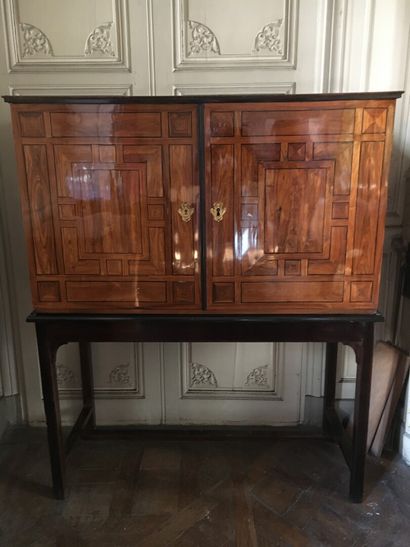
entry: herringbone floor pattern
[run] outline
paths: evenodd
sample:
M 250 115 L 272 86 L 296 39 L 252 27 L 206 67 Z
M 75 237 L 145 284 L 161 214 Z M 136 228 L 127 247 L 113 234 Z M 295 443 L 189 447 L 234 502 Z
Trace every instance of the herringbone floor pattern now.
M 347 502 L 348 472 L 338 447 L 328 442 L 303 439 L 267 440 L 186 440 L 180 441 L 95 439 L 79 441 L 72 453 L 67 470 L 68 489 L 66 501 L 56 501 L 51 497 L 48 457 L 45 434 L 42 430 L 23 429 L 10 432 L 0 443 L 0 545 L 5 547 L 42 546 L 199 547 L 337 546 L 410 547 L 410 469 L 397 459 L 370 463 L 367 481 L 367 497 L 362 505 Z

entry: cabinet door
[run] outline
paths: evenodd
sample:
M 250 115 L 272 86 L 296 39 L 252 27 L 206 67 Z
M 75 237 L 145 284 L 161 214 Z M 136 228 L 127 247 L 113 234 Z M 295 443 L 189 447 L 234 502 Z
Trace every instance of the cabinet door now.
M 377 220 L 382 217 L 385 205 L 386 171 L 389 143 L 385 143 L 386 122 L 391 128 L 393 108 L 386 102 L 376 108 L 351 101 L 342 103 L 250 104 L 207 105 L 205 117 L 207 177 L 207 227 L 209 240 L 208 265 L 208 307 L 217 310 L 290 313 L 345 312 L 355 310 L 376 311 L 383 232 L 383 223 Z M 377 115 L 384 120 L 384 125 L 370 135 L 367 118 Z
M 112 113 L 89 108 L 84 111 L 44 112 L 51 133 L 48 146 L 43 146 L 42 176 L 48 172 L 51 195 L 46 238 L 38 236 L 33 245 L 47 241 L 47 255 L 53 254 L 45 270 L 36 271 L 36 291 L 40 307 L 95 310 L 136 309 L 188 309 L 199 307 L 198 256 L 197 246 L 198 196 L 196 153 L 196 111 L 191 107 L 181 109 L 134 106 L 132 110 L 122 107 Z M 33 153 L 39 146 L 25 145 L 26 165 L 33 165 Z M 29 187 L 35 184 L 37 174 L 31 171 L 28 176 Z M 32 192 L 29 197 L 29 208 L 35 207 L 36 194 Z M 33 234 L 37 233 L 37 227 L 32 226 Z M 58 274 L 46 278 L 43 274 Z

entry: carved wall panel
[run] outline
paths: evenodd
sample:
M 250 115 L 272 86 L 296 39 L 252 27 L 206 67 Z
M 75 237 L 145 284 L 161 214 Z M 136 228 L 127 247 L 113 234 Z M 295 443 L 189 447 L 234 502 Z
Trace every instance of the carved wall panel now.
M 245 399 L 250 398 L 261 399 L 276 399 L 280 397 L 283 361 L 281 357 L 281 344 L 263 343 L 219 343 L 215 344 L 199 343 L 186 343 L 181 345 L 181 370 L 182 392 L 184 398 L 204 398 Z
M 145 398 L 143 349 L 142 344 L 133 344 L 123 343 L 119 344 L 107 343 L 93 343 L 92 348 L 92 357 L 95 364 L 93 372 L 94 378 L 95 396 L 102 399 L 119 398 Z M 57 356 L 57 378 L 61 398 L 81 398 L 81 375 L 78 350 L 76 344 L 69 344 L 59 348 Z
M 7 38 L 9 67 L 11 71 L 65 70 L 69 69 L 88 70 L 107 68 L 111 70 L 129 70 L 129 60 L 127 26 L 127 0 L 99 0 L 98 5 L 80 0 L 72 0 L 63 3 L 44 0 L 39 3 L 28 0 L 4 0 Z
M 173 0 L 174 47 L 174 70 L 221 68 L 294 68 L 296 60 L 298 0 L 255 0 L 251 3 L 244 0 L 225 0 L 223 4 L 210 2 L 205 3 L 198 0 Z M 240 32 L 232 31 L 240 28 Z

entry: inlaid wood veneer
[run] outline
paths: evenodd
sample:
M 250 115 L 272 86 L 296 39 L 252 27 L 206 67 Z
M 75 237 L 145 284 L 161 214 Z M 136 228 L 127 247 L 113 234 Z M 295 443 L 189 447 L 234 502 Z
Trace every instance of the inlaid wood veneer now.
M 37 98 L 7 97 L 12 109 L 25 229 L 27 238 L 34 308 L 41 312 L 200 313 L 369 313 L 377 310 L 395 99 L 401 94 L 389 93 L 297 96 L 77 98 L 73 97 Z

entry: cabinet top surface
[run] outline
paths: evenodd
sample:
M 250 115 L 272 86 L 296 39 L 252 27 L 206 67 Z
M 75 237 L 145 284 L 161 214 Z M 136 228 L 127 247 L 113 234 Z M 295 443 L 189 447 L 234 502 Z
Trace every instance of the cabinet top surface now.
M 12 103 L 31 104 L 48 104 L 52 103 L 61 104 L 111 104 L 116 103 L 120 104 L 169 103 L 173 104 L 184 103 L 212 103 L 227 102 L 231 103 L 244 102 L 293 102 L 308 101 L 315 102 L 319 101 L 393 99 L 400 98 L 404 91 L 379 91 L 377 92 L 363 92 L 333 93 L 325 94 L 321 93 L 313 94 L 255 94 L 233 95 L 195 95 L 173 96 L 53 96 L 18 96 L 6 95 L 2 96 L 5 102 Z

